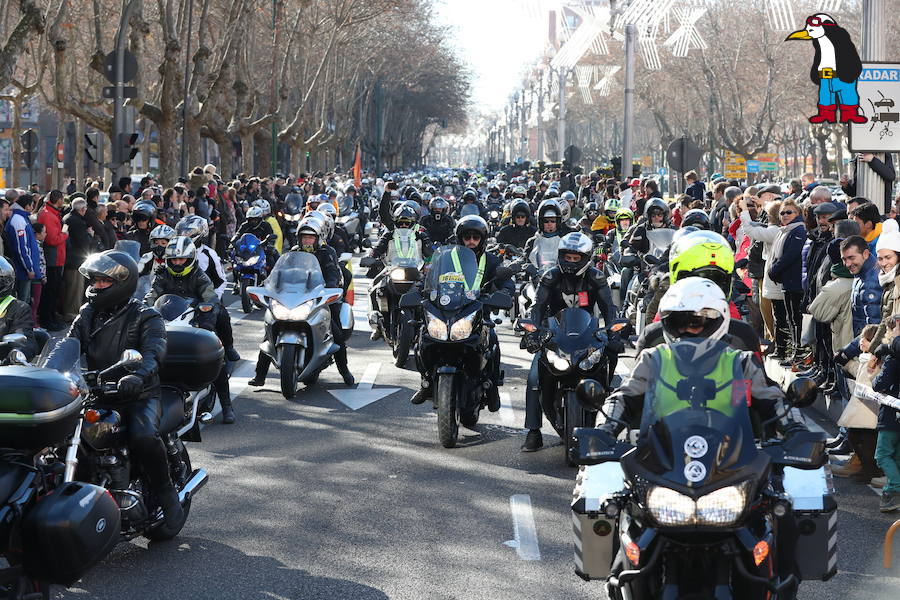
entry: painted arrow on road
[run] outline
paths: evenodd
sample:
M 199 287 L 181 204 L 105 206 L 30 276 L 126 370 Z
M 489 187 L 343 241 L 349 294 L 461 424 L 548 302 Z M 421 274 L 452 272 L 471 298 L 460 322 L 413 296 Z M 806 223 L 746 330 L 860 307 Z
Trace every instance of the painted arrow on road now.
M 358 410 L 387 396 L 399 391 L 400 388 L 384 388 L 374 389 L 373 387 L 382 363 L 369 363 L 363 375 L 355 389 L 328 389 L 327 391 L 339 401 L 352 410 Z

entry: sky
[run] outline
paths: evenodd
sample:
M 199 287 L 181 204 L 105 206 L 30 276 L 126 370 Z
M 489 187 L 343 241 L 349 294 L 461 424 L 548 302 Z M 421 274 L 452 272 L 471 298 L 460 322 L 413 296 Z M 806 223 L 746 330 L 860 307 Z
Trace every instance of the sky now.
M 457 33 L 450 38 L 461 59 L 468 64 L 473 74 L 472 99 L 476 111 L 490 112 L 501 109 L 515 90 L 521 87 L 523 67 L 533 63 L 542 51 L 546 37 L 547 25 L 527 16 L 521 5 L 524 0 L 434 0 L 437 23 L 455 28 Z

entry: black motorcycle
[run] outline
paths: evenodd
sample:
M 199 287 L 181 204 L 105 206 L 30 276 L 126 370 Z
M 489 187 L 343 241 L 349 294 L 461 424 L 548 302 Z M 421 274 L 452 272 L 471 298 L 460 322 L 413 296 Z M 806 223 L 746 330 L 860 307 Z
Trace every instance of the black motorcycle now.
M 592 427 L 596 419 L 596 410 L 584 405 L 576 395 L 576 388 L 585 378 L 603 382 L 608 387 L 613 379 L 606 351 L 610 336 L 625 333 L 626 322 L 618 321 L 610 325 L 608 329 L 601 328 L 598 319 L 582 308 L 571 307 L 562 310 L 548 320 L 545 330 L 529 319 L 520 319 L 519 324 L 528 334 L 540 336 L 541 343 L 537 379 L 540 383 L 541 404 L 545 415 L 564 443 L 566 460 L 569 466 L 576 465 L 569 454 L 573 431 L 580 427 Z M 522 347 L 526 345 L 523 338 Z
M 573 510 L 578 521 L 576 547 L 589 552 L 576 553 L 577 573 L 586 579 L 606 578 L 608 595 L 614 600 L 685 598 L 749 599 L 794 598 L 799 580 L 828 580 L 836 571 L 836 507 L 825 472 L 824 433 L 803 431 L 785 439 L 755 443 L 754 432 L 745 396 L 735 397 L 724 410 L 707 407 L 708 385 L 678 386 L 679 408 L 646 400 L 636 447 L 614 441 L 597 429 L 575 430 L 573 456 L 584 468 L 579 475 Z M 804 407 L 815 401 L 816 391 L 813 381 L 801 378 L 792 382 L 787 394 L 789 406 Z M 601 386 L 588 382 L 579 389 L 584 401 L 599 409 L 602 405 Z M 587 532 L 584 518 L 592 524 Z
M 482 294 L 483 284 L 479 270 L 479 262 L 472 250 L 459 246 L 445 246 L 432 255 L 432 265 L 425 281 L 424 292 L 412 291 L 401 299 L 400 306 L 411 311 L 421 311 L 423 319 L 416 355 L 417 366 L 420 372 L 430 374 L 430 381 L 434 384 L 433 399 L 438 411 L 438 434 L 441 444 L 448 449 L 454 447 L 457 443 L 459 424 L 470 428 L 477 423 L 481 409 L 486 406 L 486 393 L 492 383 L 488 377 L 489 366 L 499 359 L 499 348 L 489 348 L 489 329 L 495 325 L 487 316 L 485 310 L 509 310 L 512 301 L 506 293 Z

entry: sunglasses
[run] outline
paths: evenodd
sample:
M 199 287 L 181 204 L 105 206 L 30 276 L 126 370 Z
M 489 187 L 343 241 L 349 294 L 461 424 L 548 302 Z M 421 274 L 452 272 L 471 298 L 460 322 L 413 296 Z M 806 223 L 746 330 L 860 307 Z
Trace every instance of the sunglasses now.
M 462 236 L 464 241 L 466 240 L 470 240 L 479 241 L 482 239 L 481 235 L 476 233 L 467 233 Z
M 779 214 L 782 216 L 785 216 L 795 214 L 795 211 L 789 210 L 785 211 L 781 211 Z
M 557 217 L 550 217 L 548 218 L 543 218 L 542 221 L 544 223 L 556 223 L 558 219 Z

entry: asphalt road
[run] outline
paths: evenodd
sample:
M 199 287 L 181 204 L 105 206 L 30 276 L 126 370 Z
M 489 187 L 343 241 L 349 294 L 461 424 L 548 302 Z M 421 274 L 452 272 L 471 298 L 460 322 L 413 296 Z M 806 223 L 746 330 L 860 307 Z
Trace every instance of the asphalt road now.
M 570 505 L 575 471 L 565 466 L 559 439 L 546 429 L 544 451 L 522 455 L 525 379 L 530 358 L 506 324 L 498 327 L 507 376 L 501 412 L 485 413 L 473 431 L 463 429 L 460 448 L 444 450 L 437 441 L 436 416 L 429 403 L 415 407 L 408 401 L 419 382 L 411 359 L 405 369 L 396 368 L 385 342 L 368 340 L 366 280 L 357 277 L 357 327 L 350 344 L 350 370 L 371 384 L 348 394 L 334 366 L 325 371 L 317 384 L 302 390 L 290 402 L 281 396 L 274 368 L 264 388 L 247 388 L 262 330 L 260 311 L 244 316 L 229 294 L 238 349 L 243 358 L 232 380 L 238 423 L 231 426 L 211 425 L 204 430 L 202 443 L 189 445 L 192 463 L 210 471 L 210 482 L 195 499 L 186 527 L 175 541 L 151 544 L 142 538 L 123 544 L 72 588 L 56 595 L 61 598 L 141 599 L 453 599 L 606 598 L 601 582 L 584 582 L 574 574 Z M 882 536 L 893 519 L 877 511 L 878 497 L 868 488 L 839 481 L 839 573 L 832 581 L 803 583 L 801 599 L 895 598 L 900 590 L 900 566 L 888 572 L 881 567 Z M 356 410 L 349 408 L 378 396 L 384 396 Z M 627 371 L 634 362 L 624 359 L 619 370 Z

